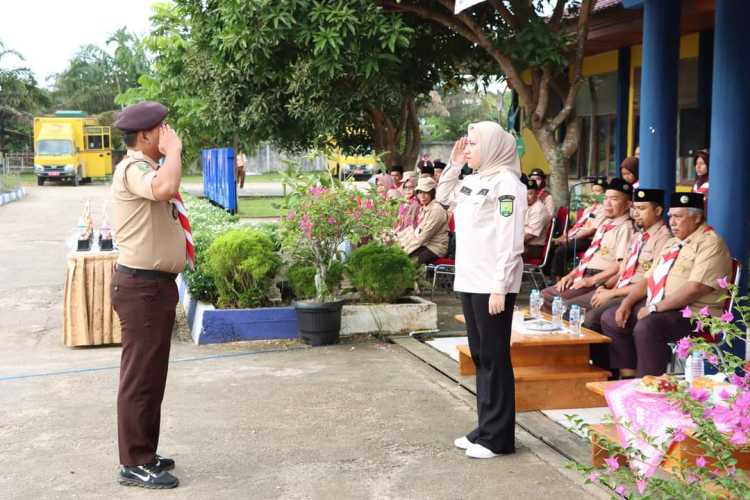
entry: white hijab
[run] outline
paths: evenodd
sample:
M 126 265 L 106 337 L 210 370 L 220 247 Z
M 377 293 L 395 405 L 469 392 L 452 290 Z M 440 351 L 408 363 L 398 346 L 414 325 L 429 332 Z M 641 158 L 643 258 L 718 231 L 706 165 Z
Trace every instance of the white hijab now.
M 521 177 L 520 161 L 516 149 L 516 140 L 514 136 L 505 130 L 497 123 L 488 121 L 484 121 L 468 125 L 468 131 L 474 131 L 479 134 L 481 163 L 477 173 L 483 178 L 488 178 L 507 168 L 519 178 Z

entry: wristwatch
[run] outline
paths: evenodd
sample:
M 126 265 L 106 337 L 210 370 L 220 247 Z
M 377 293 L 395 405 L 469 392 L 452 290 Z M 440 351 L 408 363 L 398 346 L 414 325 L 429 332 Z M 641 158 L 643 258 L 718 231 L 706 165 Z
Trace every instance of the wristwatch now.
M 657 309 L 657 304 L 652 304 L 648 306 L 648 311 L 650 314 L 653 313 L 658 312 Z

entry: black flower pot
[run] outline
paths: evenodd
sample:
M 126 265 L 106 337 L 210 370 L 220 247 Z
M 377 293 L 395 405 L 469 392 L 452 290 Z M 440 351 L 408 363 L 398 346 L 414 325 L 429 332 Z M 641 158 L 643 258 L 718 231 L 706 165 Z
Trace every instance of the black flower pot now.
M 298 321 L 298 330 L 300 339 L 304 342 L 312 346 L 330 345 L 339 343 L 341 324 L 342 309 L 344 302 L 340 301 L 322 303 L 311 301 L 296 301 L 294 305 Z

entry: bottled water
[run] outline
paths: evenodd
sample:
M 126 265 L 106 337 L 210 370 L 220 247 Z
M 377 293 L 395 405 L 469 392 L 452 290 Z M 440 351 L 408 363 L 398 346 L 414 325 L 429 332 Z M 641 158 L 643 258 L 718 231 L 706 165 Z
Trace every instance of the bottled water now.
M 685 379 L 691 386 L 696 379 L 704 376 L 704 364 L 703 357 L 701 352 L 693 352 L 688 358 L 685 363 Z
M 557 296 L 553 301 L 552 308 L 552 321 L 554 326 L 558 328 L 562 328 L 563 324 L 562 318 L 563 318 L 565 307 L 561 297 Z
M 529 300 L 529 314 L 532 319 L 538 319 L 540 316 L 541 302 L 542 298 L 538 289 L 532 289 Z
M 575 304 L 570 306 L 569 319 L 568 317 L 569 325 L 569 329 L 572 333 L 576 335 L 580 335 L 581 331 L 581 325 L 580 318 L 581 312 L 579 306 Z

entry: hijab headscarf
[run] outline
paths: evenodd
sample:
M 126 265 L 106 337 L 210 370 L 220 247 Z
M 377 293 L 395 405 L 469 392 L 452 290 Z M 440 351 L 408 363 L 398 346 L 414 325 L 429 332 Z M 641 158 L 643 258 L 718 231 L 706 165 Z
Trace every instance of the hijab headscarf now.
M 696 152 L 694 156 L 695 162 L 699 158 L 703 159 L 706 166 L 706 174 L 704 175 L 697 176 L 695 184 L 698 188 L 702 186 L 709 181 L 709 175 L 710 171 L 709 162 L 709 154 L 708 150 L 703 149 Z
M 394 178 L 389 174 L 381 174 L 376 177 L 376 187 L 383 186 L 384 190 L 384 198 L 391 200 L 399 198 L 401 196 L 401 192 L 396 188 L 396 184 Z
M 636 157 L 628 157 L 623 160 L 619 168 L 629 171 L 635 178 L 637 183 L 639 180 L 639 159 Z
M 481 161 L 478 173 L 481 178 L 488 178 L 495 175 L 504 170 L 509 170 L 520 179 L 521 175 L 520 161 L 516 149 L 516 140 L 514 136 L 505 130 L 497 123 L 488 121 L 469 124 L 468 130 L 476 132 L 479 136 Z

